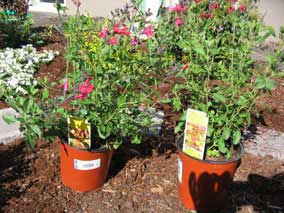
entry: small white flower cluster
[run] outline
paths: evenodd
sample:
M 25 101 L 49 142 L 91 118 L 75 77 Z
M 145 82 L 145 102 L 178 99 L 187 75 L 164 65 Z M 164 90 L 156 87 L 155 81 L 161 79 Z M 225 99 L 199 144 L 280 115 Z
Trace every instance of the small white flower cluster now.
M 7 48 L 0 51 L 0 85 L 4 85 L 7 89 L 12 91 L 16 93 L 26 94 L 27 92 L 25 88 L 28 86 L 37 84 L 34 74 L 37 70 L 40 64 L 49 62 L 53 60 L 55 56 L 59 55 L 59 51 L 43 51 L 42 53 L 38 53 L 35 48 L 31 45 L 26 45 L 21 48 L 17 49 Z

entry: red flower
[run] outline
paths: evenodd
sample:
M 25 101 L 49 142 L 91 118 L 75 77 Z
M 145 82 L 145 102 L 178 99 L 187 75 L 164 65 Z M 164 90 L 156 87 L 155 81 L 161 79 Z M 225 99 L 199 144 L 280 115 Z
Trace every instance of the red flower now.
M 154 37 L 154 27 L 153 26 L 149 26 L 147 27 L 143 30 L 143 34 L 146 35 L 146 36 L 152 38 L 150 37 Z
M 243 12 L 246 12 L 246 6 L 244 5 L 240 5 L 238 9 L 239 10 Z
M 212 3 L 209 5 L 209 9 L 214 10 L 214 9 L 218 9 L 219 8 L 219 4 L 217 3 Z
M 112 45 L 116 46 L 118 42 L 117 43 L 117 38 L 116 37 L 112 37 L 112 39 L 111 37 L 108 43 Z
M 233 13 L 235 10 L 233 6 L 230 6 L 229 10 L 228 11 L 229 13 Z
M 178 27 L 183 24 L 183 20 L 179 17 L 176 17 L 175 26 Z
M 178 3 L 176 6 L 169 9 L 170 12 L 186 12 L 187 10 L 187 8 L 182 5 L 178 5 Z
M 91 78 L 88 78 L 85 82 L 84 81 L 80 87 L 79 85 L 79 92 L 80 90 L 81 94 L 74 96 L 74 99 L 80 99 L 82 100 L 86 98 L 88 94 L 92 92 L 94 88 L 94 87 L 91 83 L 90 85 Z
M 188 70 L 187 69 L 189 68 L 189 64 L 187 62 L 184 66 L 183 64 L 182 71 Z
M 131 46 L 136 46 L 138 44 L 138 40 L 136 36 L 132 39 L 131 44 L 133 45 Z
M 113 30 L 113 32 L 118 34 L 123 35 L 130 36 L 130 33 L 127 26 L 120 27 L 119 24 L 115 24 Z
M 201 14 L 201 18 L 206 19 L 212 18 L 213 17 L 212 13 L 208 13 L 202 12 Z
M 80 7 L 81 6 L 81 2 L 78 0 L 71 0 L 75 6 Z
M 197 5 L 201 0 L 194 0 L 194 1 Z
M 64 90 L 63 88 L 64 95 L 65 95 L 68 89 L 69 84 L 69 80 L 67 77 L 66 80 L 64 84 Z
M 99 37 L 101 38 L 105 38 L 107 36 L 108 30 L 109 29 L 105 28 L 99 33 Z

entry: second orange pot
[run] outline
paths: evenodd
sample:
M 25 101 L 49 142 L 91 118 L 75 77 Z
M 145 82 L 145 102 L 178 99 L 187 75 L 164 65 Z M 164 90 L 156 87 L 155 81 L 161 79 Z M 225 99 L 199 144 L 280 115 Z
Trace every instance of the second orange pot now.
M 60 146 L 60 166 L 62 183 L 66 186 L 76 191 L 81 192 L 85 192 L 94 190 L 100 188 L 104 183 L 107 177 L 110 164 L 112 156 L 112 150 L 105 149 L 103 150 L 88 151 L 76 149 L 65 143 L 61 142 L 59 146 Z
M 227 194 L 228 188 L 233 179 L 234 174 L 238 165 L 243 149 L 240 145 L 239 154 L 239 158 L 231 161 L 225 161 L 221 162 L 217 161 L 212 161 L 200 160 L 193 158 L 182 152 L 179 142 L 178 149 L 178 193 L 180 201 L 184 204 L 184 206 L 191 210 L 206 211 L 211 211 L 221 209 L 226 207 L 227 199 Z

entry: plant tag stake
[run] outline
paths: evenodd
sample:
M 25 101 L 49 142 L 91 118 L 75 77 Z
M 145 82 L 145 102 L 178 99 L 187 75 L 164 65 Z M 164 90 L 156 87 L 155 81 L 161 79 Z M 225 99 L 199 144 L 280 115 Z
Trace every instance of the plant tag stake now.
M 206 113 L 199 111 L 191 109 L 187 109 L 186 121 L 186 125 L 184 134 L 183 151 L 185 153 L 192 157 L 202 160 L 204 155 L 206 139 L 208 124 L 208 118 L 206 114 Z
M 67 120 L 68 124 L 68 142 L 71 146 L 82 149 L 87 149 L 85 150 L 91 149 L 91 126 L 89 122 L 85 119 L 71 116 L 68 116 Z

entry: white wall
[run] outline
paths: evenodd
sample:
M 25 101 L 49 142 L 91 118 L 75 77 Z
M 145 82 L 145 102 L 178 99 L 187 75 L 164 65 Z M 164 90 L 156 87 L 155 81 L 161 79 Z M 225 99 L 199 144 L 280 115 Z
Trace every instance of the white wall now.
M 259 8 L 262 13 L 265 14 L 264 21 L 267 24 L 273 26 L 276 30 L 278 33 L 280 26 L 284 26 L 284 0 L 260 0 L 259 4 Z
M 80 11 L 83 13 L 89 12 L 91 14 L 90 15 L 98 17 L 105 17 L 110 15 L 110 11 L 117 8 L 121 8 L 128 2 L 130 2 L 127 0 L 80 0 L 82 4 L 80 8 Z M 66 0 L 66 5 L 68 9 L 67 13 L 71 15 L 74 15 L 76 12 L 76 8 L 73 4 L 71 0 Z

